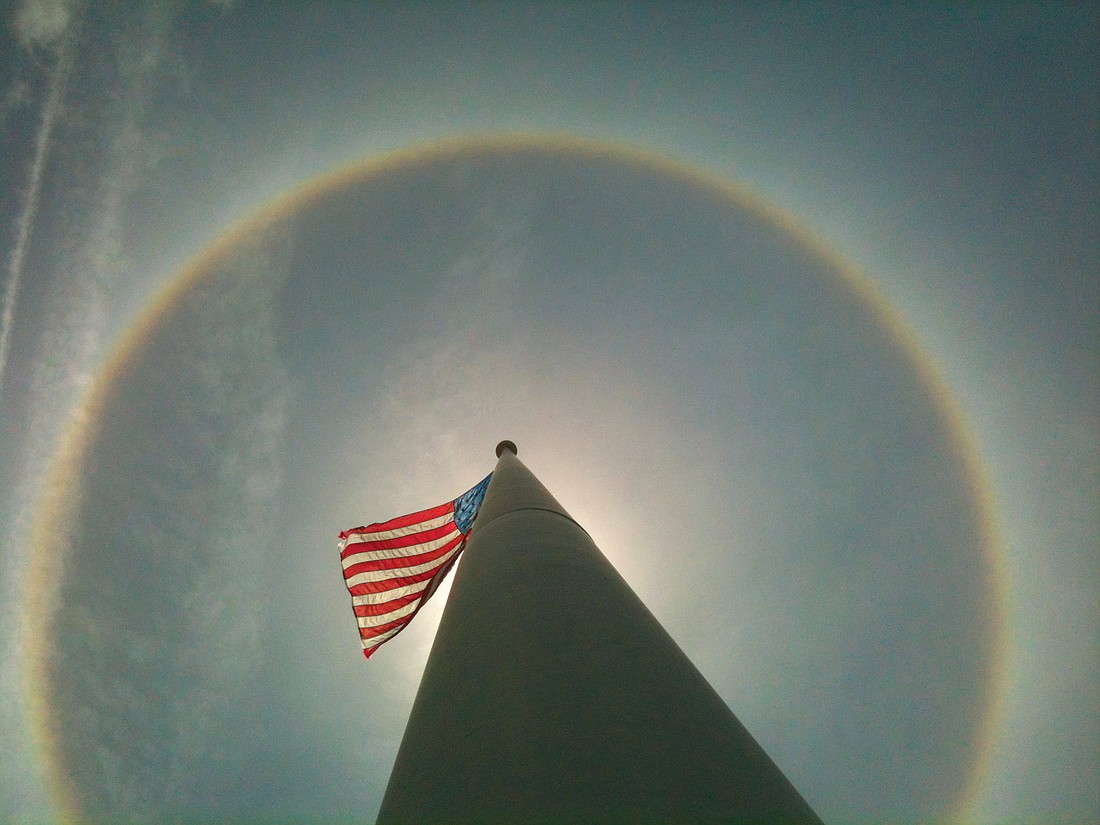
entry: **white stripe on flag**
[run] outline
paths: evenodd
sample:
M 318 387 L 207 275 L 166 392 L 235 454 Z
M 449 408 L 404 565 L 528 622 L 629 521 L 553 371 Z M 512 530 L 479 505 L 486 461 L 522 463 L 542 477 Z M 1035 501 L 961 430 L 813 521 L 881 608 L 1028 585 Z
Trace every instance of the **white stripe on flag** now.
M 359 628 L 365 628 L 382 625 L 415 612 L 422 600 L 419 599 L 415 601 L 384 614 L 369 616 L 357 616 Z
M 405 547 L 368 550 L 350 555 L 342 560 L 342 566 L 344 570 L 355 564 L 385 559 L 400 558 L 416 555 L 440 548 L 462 533 L 455 527 L 452 531 L 440 538 Z
M 340 540 L 338 544 L 341 551 L 349 544 L 367 541 L 384 540 L 421 532 L 443 526 L 454 517 L 454 512 L 448 512 L 435 518 L 386 531 L 376 532 L 366 530 L 351 533 L 344 539 Z
M 422 564 L 377 571 L 365 571 L 346 578 L 347 586 L 350 588 L 363 583 L 384 581 L 390 579 L 413 575 L 435 569 L 441 566 L 463 547 L 461 543 L 454 548 L 438 558 Z
M 407 626 L 407 623 L 403 623 L 395 627 L 376 636 L 361 639 L 363 649 L 376 647 L 398 633 L 402 629 Z
M 353 606 L 368 604 L 376 604 L 393 600 L 422 591 L 430 584 L 431 579 L 426 579 L 422 581 L 390 589 L 384 591 L 352 596 Z

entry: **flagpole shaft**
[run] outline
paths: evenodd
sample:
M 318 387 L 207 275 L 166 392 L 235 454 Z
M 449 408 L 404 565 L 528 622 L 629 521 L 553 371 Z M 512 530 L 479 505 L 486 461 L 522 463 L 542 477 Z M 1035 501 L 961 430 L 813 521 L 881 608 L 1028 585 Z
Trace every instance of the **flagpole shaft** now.
M 501 442 L 497 465 L 456 575 L 379 814 L 378 824 L 447 822 L 730 822 L 821 823 L 812 810 L 569 514 L 518 459 L 515 445 Z

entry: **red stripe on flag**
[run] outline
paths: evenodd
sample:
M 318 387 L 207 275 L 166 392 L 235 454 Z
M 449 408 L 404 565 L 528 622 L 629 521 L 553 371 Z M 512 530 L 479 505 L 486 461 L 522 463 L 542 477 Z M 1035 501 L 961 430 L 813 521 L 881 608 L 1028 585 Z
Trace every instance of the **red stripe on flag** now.
M 392 558 L 370 559 L 350 565 L 344 571 L 345 578 L 349 580 L 352 576 L 365 572 L 399 569 L 427 563 L 444 555 L 465 539 L 463 535 L 455 531 L 452 525 L 451 532 L 455 533 L 455 538 L 438 548 L 413 555 Z
M 457 561 L 461 552 L 461 548 L 455 555 L 438 568 L 425 590 L 421 592 L 421 599 L 412 612 L 408 615 L 388 624 L 393 633 L 375 644 L 368 646 L 369 639 L 363 639 L 361 629 L 361 637 L 364 649 L 364 657 L 368 659 L 380 646 L 400 633 L 411 621 L 439 586 L 451 568 Z M 388 631 L 381 631 L 371 638 L 375 638 L 379 635 L 383 635 Z
M 360 635 L 362 640 L 367 641 L 390 630 L 407 624 L 412 615 L 415 615 L 415 612 L 409 616 L 399 618 L 383 624 L 362 628 L 360 628 Z
M 339 538 L 342 540 L 355 533 L 383 532 L 415 524 L 441 516 L 453 510 L 453 501 L 418 512 L 398 517 L 382 523 L 377 523 L 340 532 Z
M 430 579 L 438 572 L 439 568 L 435 568 L 418 574 L 388 579 L 381 581 L 360 583 L 349 588 L 351 595 L 358 596 L 374 593 L 381 593 L 402 586 L 425 581 Z
M 440 538 L 458 529 L 452 520 L 445 524 L 437 527 L 422 531 L 385 539 L 360 541 L 348 544 L 341 554 L 341 558 L 344 559 L 351 555 L 379 550 L 396 549 L 413 546 Z
M 420 600 L 423 596 L 423 591 L 418 591 L 386 602 L 362 604 L 363 605 L 353 605 L 354 614 L 358 617 L 377 615 L 383 615 L 406 605 Z

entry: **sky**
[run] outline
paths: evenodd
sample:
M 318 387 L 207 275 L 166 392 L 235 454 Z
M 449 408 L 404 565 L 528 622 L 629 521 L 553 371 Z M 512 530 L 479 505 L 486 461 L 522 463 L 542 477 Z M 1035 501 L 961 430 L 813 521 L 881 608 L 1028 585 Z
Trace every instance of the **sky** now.
M 442 590 L 406 632 L 364 662 L 336 561 L 337 532 L 454 498 L 492 469 L 492 447 L 503 437 L 579 522 L 826 822 L 1096 822 L 1100 805 L 1100 681 L 1098 148 L 1098 4 L 642 4 L 96 3 L 38 0 L 4 5 L 0 90 L 0 307 L 0 741 L 8 757 L 0 785 L 0 820 L 33 823 L 61 818 L 373 820 L 445 599 Z

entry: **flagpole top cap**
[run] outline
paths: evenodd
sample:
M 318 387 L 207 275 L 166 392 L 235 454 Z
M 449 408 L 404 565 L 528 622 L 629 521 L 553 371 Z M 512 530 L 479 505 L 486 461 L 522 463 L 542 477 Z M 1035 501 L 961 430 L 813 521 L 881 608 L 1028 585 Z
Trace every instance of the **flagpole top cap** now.
M 499 458 L 504 450 L 508 450 L 518 457 L 518 450 L 516 445 L 513 441 L 507 440 L 502 440 L 496 447 L 495 451 L 498 458 Z

